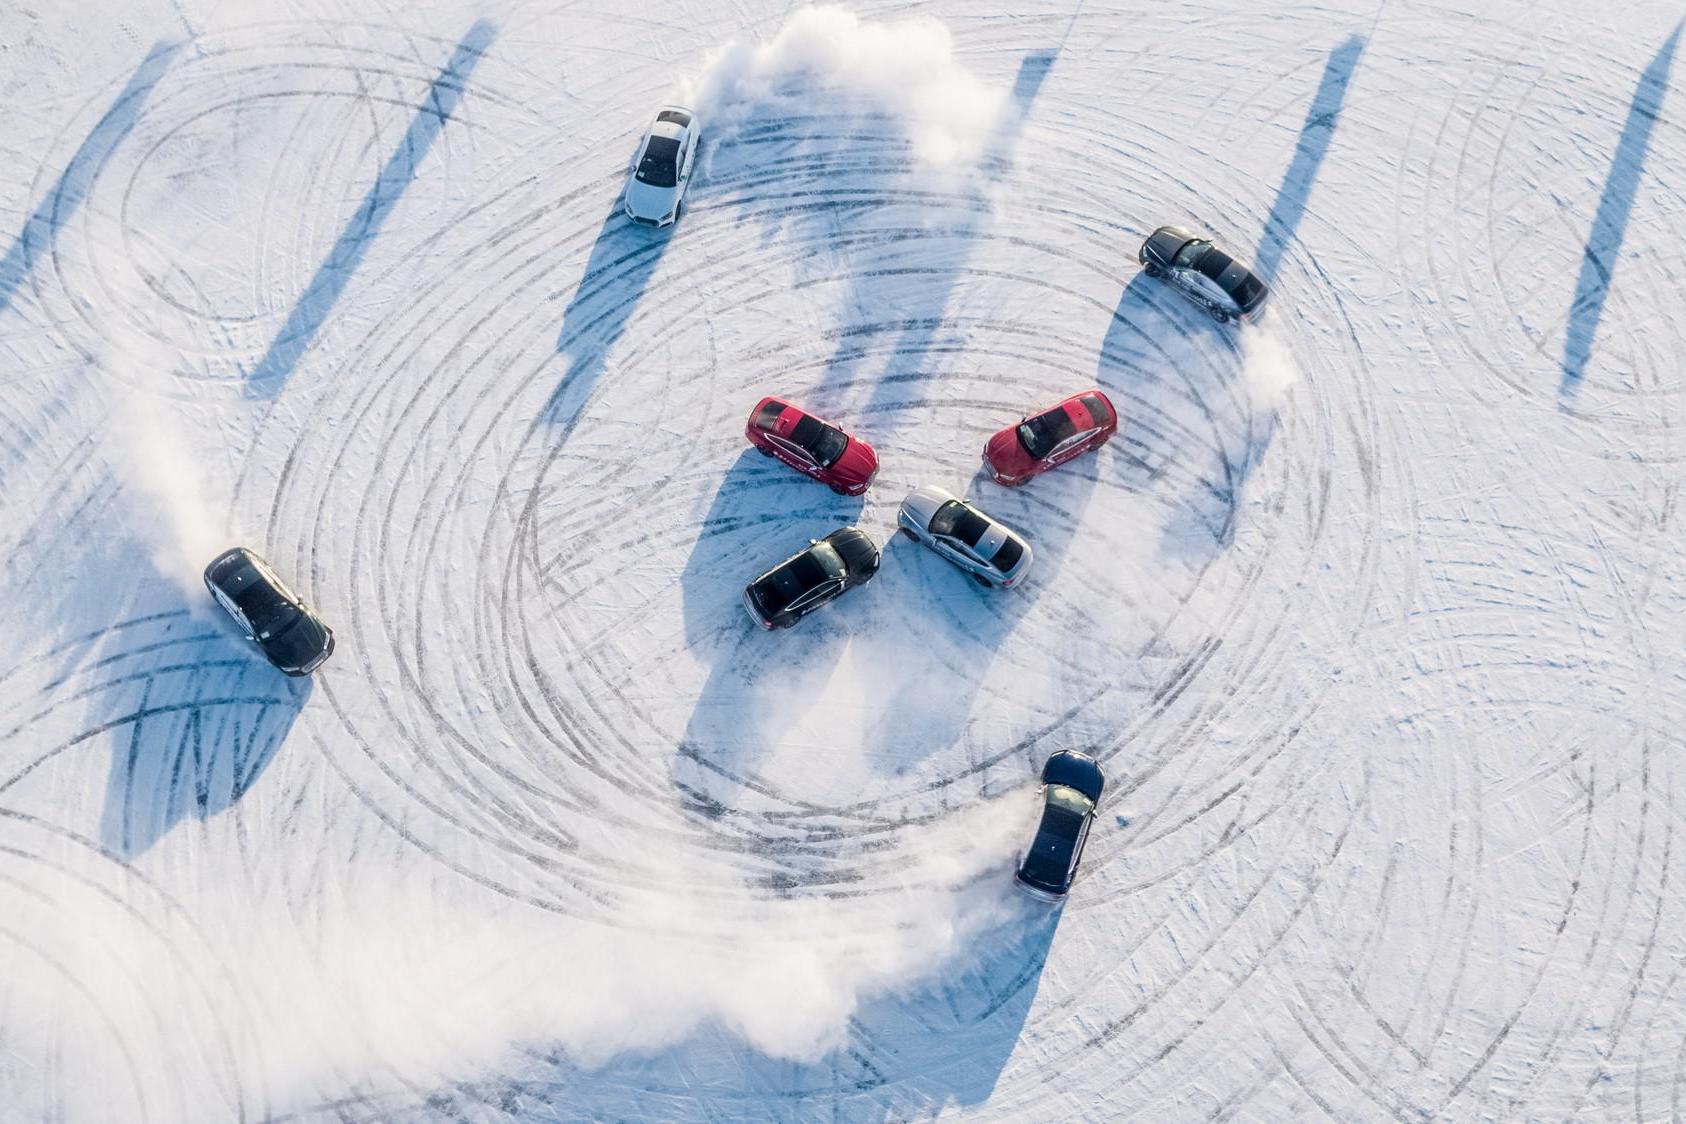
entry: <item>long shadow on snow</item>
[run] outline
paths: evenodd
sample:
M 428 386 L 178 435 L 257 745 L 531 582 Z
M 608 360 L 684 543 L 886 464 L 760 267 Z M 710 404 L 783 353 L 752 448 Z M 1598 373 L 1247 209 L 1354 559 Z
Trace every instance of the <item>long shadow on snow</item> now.
M 564 312 L 555 350 L 564 358 L 566 366 L 541 416 L 547 423 L 562 429 L 564 441 L 588 400 L 614 346 L 620 340 L 651 281 L 675 228 L 653 229 L 633 222 L 624 215 L 618 198 L 604 219 L 577 287 Z
M 245 377 L 246 394 L 257 397 L 271 393 L 291 374 L 332 311 L 355 272 L 457 105 L 472 71 L 497 33 L 495 24 L 480 19 L 469 30 L 432 83 L 402 139 L 324 261 L 295 304 L 266 353 Z
M 1260 329 L 1218 326 L 1160 282 L 1138 272 L 1124 288 L 1101 346 L 1095 380 L 1117 404 L 1121 423 L 1112 444 L 1121 454 L 1112 460 L 1123 488 L 1149 497 L 1165 510 L 1161 549 L 1195 563 L 1231 543 L 1245 482 L 1267 449 L 1275 429 L 1275 413 L 1257 408 L 1246 391 L 1240 333 Z
M 769 238 L 782 227 L 794 227 L 797 246 L 823 248 L 807 281 L 830 281 L 840 272 L 847 280 L 841 319 L 823 377 L 831 386 L 853 383 L 859 364 L 884 350 L 883 340 L 893 336 L 886 365 L 873 381 L 872 409 L 880 411 L 916 405 L 918 385 L 929 377 L 928 363 L 965 264 L 992 215 L 986 191 L 1010 171 L 1013 145 L 1057 53 L 1044 51 L 1022 59 L 1009 106 L 976 162 L 979 173 L 950 185 L 916 176 L 901 124 L 881 112 L 854 107 L 834 90 L 818 91 L 824 114 L 754 117 L 711 150 L 705 181 L 719 190 L 732 183 L 750 184 L 743 202 L 767 224 Z M 769 104 L 774 108 L 814 91 L 790 87 Z
M 151 614 L 179 605 L 179 609 L 141 628 L 121 630 L 122 647 L 95 660 L 108 665 L 84 736 L 110 736 L 113 753 L 100 832 L 103 844 L 114 854 L 125 858 L 143 853 L 183 819 L 205 820 L 230 808 L 250 791 L 278 751 L 313 690 L 309 679 L 291 679 L 274 668 L 228 622 L 202 620 L 182 605 L 175 584 L 148 570 L 137 588 L 159 591 L 144 608 Z
M 884 564 L 873 584 L 875 596 L 854 624 L 854 664 L 877 673 L 880 704 L 865 732 L 867 750 L 882 773 L 902 773 L 968 737 L 975 701 L 996 660 L 1010 645 L 1023 618 L 1046 599 L 1057 611 L 1059 600 L 1057 577 L 1096 484 L 1094 457 L 1086 457 L 1016 489 L 1001 489 L 980 472 L 961 495 L 982 510 L 1024 534 L 1036 557 L 1026 583 L 1012 590 L 987 589 L 928 548 L 898 533 L 884 548 Z M 989 747 L 979 745 L 967 758 L 981 757 Z
M 1264 280 L 1273 283 L 1281 257 L 1292 240 L 1303 217 L 1308 198 L 1335 131 L 1350 81 L 1365 45 L 1364 38 L 1354 35 L 1345 40 L 1331 52 L 1299 135 L 1295 150 L 1261 235 L 1256 254 L 1255 269 Z
M 54 241 L 58 232 L 81 205 L 104 164 L 134 126 L 149 95 L 168 68 L 182 44 L 160 41 L 154 45 L 121 91 L 77 149 L 54 184 L 26 221 L 18 236 L 0 260 L 0 313 L 10 306 L 19 287 L 31 271 L 39 255 Z
M 847 378 L 855 365 L 873 349 L 875 336 L 895 332 L 887 363 L 875 380 L 867 411 L 880 416 L 876 424 L 883 430 L 894 412 L 926 405 L 920 389 L 932 376 L 932 354 L 964 348 L 963 338 L 939 345 L 949 307 L 978 241 L 987 235 L 993 206 L 987 194 L 1011 172 L 1014 146 L 1055 57 L 1051 52 L 1036 52 L 1021 60 L 1008 110 L 983 154 L 978 189 L 948 203 L 938 223 L 911 222 L 884 249 L 872 249 L 872 262 L 861 269 L 851 305 L 863 323 L 846 331 L 827 369 L 827 380 Z M 900 275 L 920 278 L 916 286 L 893 283 Z M 936 251 L 945 256 L 933 262 Z
M 822 536 L 857 520 L 861 500 L 839 496 L 747 446 L 720 482 L 680 578 L 686 648 L 710 667 L 672 764 L 674 784 L 685 804 L 713 817 L 729 815 L 745 795 L 763 788 L 754 773 L 777 726 L 819 693 L 846 639 L 836 620 L 870 594 L 878 579 L 849 592 L 787 631 L 763 632 L 749 618 L 742 604 L 742 590 L 755 576 Z
M 1673 57 L 1683 25 L 1679 23 L 1645 70 L 1635 91 L 1585 248 L 1567 326 L 1559 398 L 1565 401 L 1573 397 L 1585 375 L 1613 273 L 1625 236 L 1632 209 L 1648 155 L 1651 132 L 1661 112 Z

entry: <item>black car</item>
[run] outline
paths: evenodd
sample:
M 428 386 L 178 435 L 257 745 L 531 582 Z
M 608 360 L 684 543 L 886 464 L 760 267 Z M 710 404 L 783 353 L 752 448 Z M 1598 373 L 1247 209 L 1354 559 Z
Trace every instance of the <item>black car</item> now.
M 311 673 L 330 656 L 335 645 L 332 632 L 301 599 L 290 591 L 259 556 L 238 546 L 219 555 L 204 570 L 204 580 L 214 599 L 275 666 L 290 676 L 302 676 Z
M 808 547 L 750 582 L 744 593 L 744 605 L 758 624 L 767 629 L 788 628 L 811 612 L 858 585 L 864 584 L 876 573 L 880 560 L 879 551 L 869 536 L 857 528 L 846 527 L 810 543 Z
M 1148 276 L 1165 280 L 1220 323 L 1239 317 L 1251 321 L 1261 315 L 1270 289 L 1250 268 L 1213 244 L 1210 240 L 1178 227 L 1164 226 L 1155 231 L 1141 246 L 1137 257 Z
M 1104 775 L 1094 759 L 1077 751 L 1061 751 L 1051 756 L 1043 766 L 1042 783 L 1043 812 L 1038 829 L 1015 874 L 1015 884 L 1037 898 L 1056 903 L 1065 897 L 1071 886 L 1104 784 Z

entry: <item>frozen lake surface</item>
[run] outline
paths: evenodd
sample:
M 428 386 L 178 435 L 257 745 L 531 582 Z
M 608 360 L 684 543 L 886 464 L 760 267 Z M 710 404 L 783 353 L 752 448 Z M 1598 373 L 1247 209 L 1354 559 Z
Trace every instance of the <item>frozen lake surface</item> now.
M 372 1120 L 1665 1120 L 1686 1089 L 1686 689 L 1686 96 L 1674 71 L 1678 6 L 1529 3 L 870 3 L 848 12 L 721 0 L 685 3 L 86 0 L 0 12 L 0 487 L 0 1121 Z M 337 653 L 310 681 L 284 679 L 215 616 L 198 571 L 232 542 L 263 553 L 336 630 Z M 1044 911 L 1010 889 L 1044 758 L 1067 747 L 1094 753 L 1110 780 L 1079 881 L 1063 911 Z M 946 486 L 1026 534 L 1038 558 L 1024 588 L 991 593 L 894 531 L 898 500 L 918 484 Z M 786 633 L 755 630 L 738 601 L 744 582 L 813 538 L 850 523 L 885 548 L 877 579 Z M 1141 237 L 1169 222 L 1207 230 L 1273 282 L 1272 311 L 1255 327 L 1218 326 L 1136 267 Z M 763 393 L 786 395 L 871 441 L 884 467 L 865 498 L 845 499 L 752 452 L 741 426 Z M 1120 408 L 1119 434 L 1104 449 L 1012 491 L 979 475 L 983 441 L 1030 410 L 1096 385 Z M 657 233 L 618 213 L 629 157 L 657 106 L 696 105 L 705 139 L 683 218 Z

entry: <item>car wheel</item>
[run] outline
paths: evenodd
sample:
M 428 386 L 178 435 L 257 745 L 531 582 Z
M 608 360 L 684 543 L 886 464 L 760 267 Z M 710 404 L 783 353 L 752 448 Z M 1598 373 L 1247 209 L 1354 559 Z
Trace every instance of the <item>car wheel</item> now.
M 1144 264 L 1144 271 L 1148 277 L 1155 279 L 1159 279 L 1163 277 L 1163 272 L 1159 266 L 1151 262 L 1148 262 Z
M 845 496 L 849 494 L 849 488 L 835 483 L 828 486 L 834 493 Z
M 762 455 L 767 457 L 771 457 L 775 454 L 769 449 L 760 445 L 755 445 L 756 450 Z
M 973 580 L 983 587 L 987 589 L 993 588 L 993 583 L 981 575 L 974 574 L 972 576 Z
M 905 526 L 899 528 L 899 533 L 904 536 L 913 541 L 918 542 L 918 536 L 911 530 Z
M 1213 320 L 1220 324 L 1225 324 L 1229 322 L 1230 318 L 1229 314 L 1222 309 L 1213 307 L 1208 309 L 1209 313 Z

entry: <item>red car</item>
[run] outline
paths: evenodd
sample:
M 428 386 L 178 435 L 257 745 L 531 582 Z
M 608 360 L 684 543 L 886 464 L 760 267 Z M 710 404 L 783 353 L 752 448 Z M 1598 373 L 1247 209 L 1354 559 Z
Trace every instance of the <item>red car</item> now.
M 746 438 L 764 455 L 776 457 L 797 470 L 827 484 L 838 494 L 859 495 L 866 491 L 879 467 L 877 455 L 869 445 L 830 423 L 807 413 L 789 402 L 770 395 L 758 402 L 746 426 Z
M 983 461 L 993 480 L 1004 486 L 1015 486 L 1087 451 L 1099 447 L 1112 437 L 1117 427 L 1117 414 L 1110 401 L 1099 389 L 1080 393 L 998 432 L 986 444 Z

